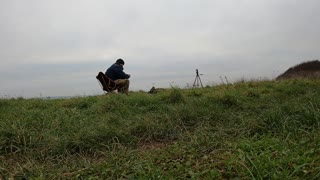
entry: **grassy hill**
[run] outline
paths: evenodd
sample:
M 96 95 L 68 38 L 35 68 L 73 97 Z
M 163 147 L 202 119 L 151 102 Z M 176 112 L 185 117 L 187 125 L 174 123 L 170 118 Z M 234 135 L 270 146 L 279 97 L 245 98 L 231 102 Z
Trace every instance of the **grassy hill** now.
M 316 78 L 320 78 L 320 61 L 318 60 L 312 60 L 314 61 L 309 61 L 301 63 L 290 68 L 282 74 L 275 79 L 280 80 L 294 78 L 309 78 L 307 79 Z
M 0 99 L 0 178 L 9 178 L 54 179 L 60 178 L 125 179 L 184 179 L 188 178 L 203 179 L 228 179 L 232 178 L 249 179 L 320 179 L 320 79 L 310 80 L 296 80 L 247 82 L 196 89 L 169 89 L 153 95 L 140 92 L 133 92 L 128 96 L 117 94 L 55 100 L 27 99 Z

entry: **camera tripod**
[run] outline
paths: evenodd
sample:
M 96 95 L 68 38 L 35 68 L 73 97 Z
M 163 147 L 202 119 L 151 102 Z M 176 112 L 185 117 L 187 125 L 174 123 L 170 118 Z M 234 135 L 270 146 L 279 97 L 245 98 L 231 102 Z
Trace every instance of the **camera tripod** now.
M 195 80 L 193 84 L 193 88 L 198 88 L 199 86 L 200 84 L 203 89 L 203 85 L 199 75 L 198 69 L 196 69 L 196 76 Z M 201 73 L 200 75 L 202 75 Z

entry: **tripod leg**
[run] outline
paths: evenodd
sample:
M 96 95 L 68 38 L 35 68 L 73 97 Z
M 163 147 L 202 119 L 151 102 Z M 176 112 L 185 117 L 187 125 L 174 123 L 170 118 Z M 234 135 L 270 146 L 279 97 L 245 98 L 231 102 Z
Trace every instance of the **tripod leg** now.
M 196 85 L 197 77 L 196 77 L 193 84 L 193 88 L 197 86 Z
M 203 85 L 201 80 L 199 76 L 199 78 L 201 85 L 202 89 L 203 87 Z
M 197 76 L 197 89 L 199 86 L 199 76 Z

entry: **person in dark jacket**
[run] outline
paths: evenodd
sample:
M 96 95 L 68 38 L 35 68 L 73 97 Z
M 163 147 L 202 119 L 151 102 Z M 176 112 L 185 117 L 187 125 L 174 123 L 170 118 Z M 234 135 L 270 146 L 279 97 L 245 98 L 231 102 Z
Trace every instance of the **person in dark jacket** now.
M 106 70 L 105 75 L 111 79 L 117 84 L 121 87 L 118 90 L 118 92 L 128 94 L 129 88 L 129 83 L 130 83 L 129 79 L 131 75 L 130 74 L 126 74 L 123 70 L 124 69 L 123 67 L 125 63 L 124 62 L 122 59 L 118 59 L 117 61 Z

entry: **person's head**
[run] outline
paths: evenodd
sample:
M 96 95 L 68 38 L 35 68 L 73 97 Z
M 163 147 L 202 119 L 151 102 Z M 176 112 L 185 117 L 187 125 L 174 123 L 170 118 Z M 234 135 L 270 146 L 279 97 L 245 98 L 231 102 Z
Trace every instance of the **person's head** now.
M 125 63 L 124 60 L 120 59 L 119 58 L 116 62 L 116 64 L 122 65 L 122 67 Z

